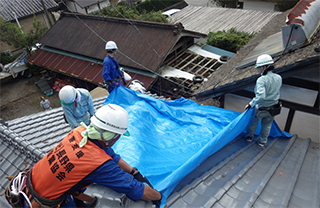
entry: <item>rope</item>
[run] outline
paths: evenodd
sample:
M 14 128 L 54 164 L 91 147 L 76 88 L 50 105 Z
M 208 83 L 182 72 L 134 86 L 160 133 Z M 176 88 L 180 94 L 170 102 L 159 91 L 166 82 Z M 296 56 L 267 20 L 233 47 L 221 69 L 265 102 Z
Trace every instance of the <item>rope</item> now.
M 23 196 L 26 202 L 28 203 L 29 207 L 33 208 L 32 207 L 31 203 L 30 201 L 26 194 L 21 190 L 24 188 L 24 184 L 25 176 L 21 174 L 24 174 L 24 172 L 19 172 L 19 173 L 13 180 L 11 186 L 11 190 L 12 194 L 17 195 L 19 195 L 20 192 Z

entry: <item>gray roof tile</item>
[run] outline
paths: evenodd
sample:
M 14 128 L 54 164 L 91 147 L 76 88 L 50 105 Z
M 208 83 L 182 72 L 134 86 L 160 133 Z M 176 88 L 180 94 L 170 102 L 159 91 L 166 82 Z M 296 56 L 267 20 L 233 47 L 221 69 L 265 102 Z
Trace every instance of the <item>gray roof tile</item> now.
M 319 144 L 295 136 L 290 139 L 276 138 L 269 138 L 267 148 L 263 150 L 258 148 L 254 143 L 248 144 L 240 136 L 236 140 L 209 157 L 179 183 L 167 199 L 166 208 L 177 207 L 273 207 L 319 207 Z M 60 141 L 70 130 L 69 126 L 63 122 L 55 124 L 58 120 L 57 115 L 64 113 L 60 110 L 53 109 L 51 112 L 55 115 L 41 113 L 12 121 L 8 121 L 9 128 L 0 124 L 0 185 L 2 193 L 8 181 L 4 178 L 9 175 L 15 175 L 18 169 L 30 168 Z M 123 206 L 128 207 L 151 207 L 151 202 L 133 202 L 122 195 L 102 186 L 94 185 L 87 188 L 86 194 L 99 197 L 97 207 L 119 207 Z M 30 126 L 34 126 L 35 130 L 25 129 L 20 120 L 28 121 Z M 97 109 L 104 103 L 105 98 L 94 101 Z M 9 207 L 4 198 L 0 196 L 0 207 Z M 43 121 L 47 121 L 46 129 L 42 129 Z M 15 128 L 19 133 L 11 131 Z M 39 116 L 43 119 L 35 119 Z

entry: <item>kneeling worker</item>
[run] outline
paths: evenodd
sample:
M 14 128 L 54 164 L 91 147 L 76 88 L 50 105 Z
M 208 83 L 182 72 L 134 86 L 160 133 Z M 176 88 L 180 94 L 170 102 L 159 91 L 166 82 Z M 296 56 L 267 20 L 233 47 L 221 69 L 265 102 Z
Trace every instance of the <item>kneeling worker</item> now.
M 95 110 L 93 105 L 93 101 L 91 96 L 88 90 L 81 88 L 74 88 L 74 87 L 70 85 L 65 85 L 59 92 L 59 97 L 64 113 L 66 122 L 69 124 L 72 129 L 76 127 L 80 126 L 80 123 L 83 122 L 87 125 L 91 124 L 90 123 L 90 117 L 94 114 Z
M 155 205 L 159 206 L 162 198 L 162 194 L 142 182 L 150 183 L 137 169 L 132 167 L 123 160 L 119 155 L 115 153 L 111 147 L 119 138 L 121 135 L 130 136 L 127 130 L 128 122 L 128 114 L 126 110 L 119 106 L 114 104 L 108 104 L 100 108 L 91 118 L 91 124 L 88 126 L 84 125 L 76 128 L 69 132 L 65 138 L 58 144 L 31 169 L 28 173 L 28 182 L 26 194 L 33 197 L 29 203 L 36 207 L 42 204 L 50 207 L 59 206 L 63 206 L 64 200 L 69 194 L 76 198 L 75 193 L 81 193 L 78 191 L 93 183 L 100 184 L 120 193 L 124 193 L 130 200 L 152 200 Z

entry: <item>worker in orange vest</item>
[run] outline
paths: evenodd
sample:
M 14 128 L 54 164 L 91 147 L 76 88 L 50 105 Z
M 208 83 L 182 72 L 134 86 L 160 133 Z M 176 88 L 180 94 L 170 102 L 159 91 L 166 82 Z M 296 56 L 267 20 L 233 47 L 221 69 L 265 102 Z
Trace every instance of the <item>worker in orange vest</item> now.
M 97 199 L 89 200 L 86 203 L 83 194 L 83 189 L 93 183 L 100 184 L 120 193 L 124 193 L 130 200 L 151 200 L 159 208 L 162 197 L 161 193 L 152 188 L 151 183 L 135 168 L 126 163 L 119 155 L 115 153 L 111 147 L 118 140 L 121 135 L 128 136 L 131 134 L 127 131 L 128 121 L 128 114 L 126 110 L 119 106 L 114 104 L 108 104 L 100 108 L 91 118 L 91 123 L 88 127 L 84 123 L 78 127 L 69 132 L 65 138 L 50 151 L 25 174 L 26 182 L 26 187 L 23 192 L 29 197 L 24 199 L 24 206 L 36 208 L 43 206 L 53 207 L 57 206 L 66 207 L 72 205 L 73 201 L 80 206 L 88 205 L 92 207 L 97 203 Z M 6 188 L 6 197 L 9 195 Z M 69 201 L 67 205 L 65 201 Z

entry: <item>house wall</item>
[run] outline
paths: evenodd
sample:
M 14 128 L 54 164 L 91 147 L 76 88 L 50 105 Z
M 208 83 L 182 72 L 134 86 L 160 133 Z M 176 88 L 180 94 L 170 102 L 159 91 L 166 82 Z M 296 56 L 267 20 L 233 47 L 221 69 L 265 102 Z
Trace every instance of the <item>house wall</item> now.
M 297 134 L 300 138 L 309 138 L 313 141 L 319 143 L 320 141 L 320 135 L 319 131 L 320 125 L 320 116 L 296 110 L 294 114 L 292 122 L 289 133 L 293 134 Z M 302 88 L 295 87 L 293 86 L 283 85 L 281 89 L 281 94 L 280 99 L 312 107 L 316 101 L 316 97 L 318 92 Z M 224 101 L 224 108 L 242 113 L 244 110 L 244 106 L 252 100 L 252 99 L 233 94 L 226 94 Z M 275 120 L 281 130 L 284 130 L 286 125 L 289 114 L 289 108 L 283 107 L 281 111 L 281 114 L 275 117 Z M 253 93 L 253 86 L 245 89 Z
M 73 12 L 76 12 L 84 14 L 89 14 L 95 11 L 99 10 L 99 8 L 98 4 L 97 4 L 87 7 L 87 12 L 85 8 L 82 8 L 77 4 L 75 2 L 67 1 L 66 3 L 68 7 L 69 10 Z M 98 3 L 100 4 L 100 8 L 108 7 L 111 4 L 107 1 L 102 2 Z
M 19 23 L 21 26 L 24 33 L 28 33 L 33 30 L 33 16 L 30 16 L 30 17 L 22 19 L 19 19 Z M 48 28 L 50 28 L 50 25 L 46 16 L 45 13 L 41 13 L 36 15 L 36 20 L 40 21 L 42 25 Z M 19 49 L 5 43 L 1 42 L 0 43 L 0 48 L 1 52 L 3 52 L 7 50 L 14 51 Z M 49 17 L 52 24 L 56 23 L 55 22 L 54 16 L 49 13 Z M 16 22 L 16 21 L 11 22 L 14 23 L 18 25 Z
M 246 0 L 242 0 L 244 1 L 240 1 L 238 2 L 243 2 L 243 9 L 262 10 L 265 11 L 275 11 L 275 7 L 276 3 L 274 2 L 270 2 L 256 1 Z

